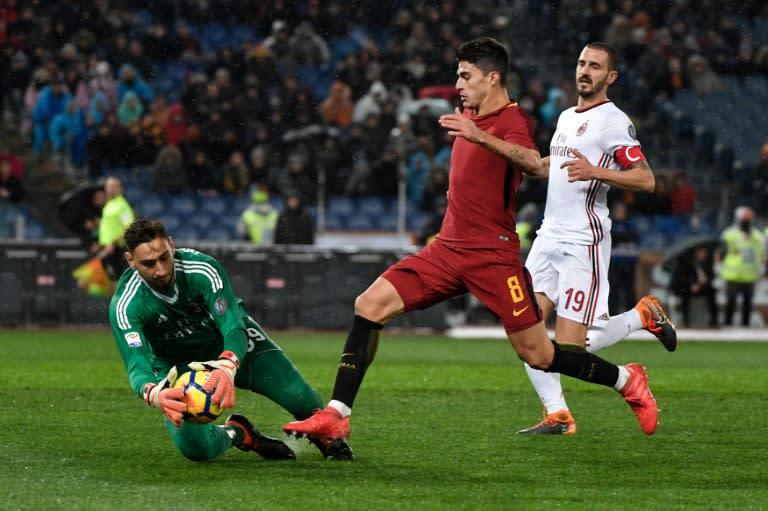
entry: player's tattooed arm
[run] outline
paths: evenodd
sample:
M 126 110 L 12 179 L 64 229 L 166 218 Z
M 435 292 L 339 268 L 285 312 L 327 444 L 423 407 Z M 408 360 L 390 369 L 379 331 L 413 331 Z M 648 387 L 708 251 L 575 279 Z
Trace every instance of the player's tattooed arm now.
M 525 174 L 529 176 L 539 176 L 542 171 L 542 160 L 538 150 L 525 147 L 521 145 L 500 139 L 486 132 L 481 132 L 479 139 L 479 143 L 521 170 Z
M 537 172 L 524 172 L 525 175 L 532 178 L 538 178 L 545 179 L 549 177 L 550 156 L 546 156 L 540 158 L 540 164 L 539 168 Z
M 477 127 L 473 121 L 465 116 L 456 108 L 454 113 L 441 115 L 438 121 L 442 127 L 448 129 L 448 135 L 462 137 L 472 143 L 481 145 L 517 167 L 524 173 L 528 175 L 536 175 L 540 173 L 541 167 L 541 157 L 538 150 L 525 147 L 499 138 Z

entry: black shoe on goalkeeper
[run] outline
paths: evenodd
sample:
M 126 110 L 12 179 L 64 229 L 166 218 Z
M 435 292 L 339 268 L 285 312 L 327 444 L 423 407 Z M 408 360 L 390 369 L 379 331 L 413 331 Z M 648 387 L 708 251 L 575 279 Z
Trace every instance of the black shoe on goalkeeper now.
M 341 461 L 354 460 L 354 454 L 351 448 L 344 439 L 333 439 L 325 438 L 321 439 L 315 438 L 309 438 L 310 442 L 314 444 L 320 451 L 326 460 Z
M 252 451 L 269 460 L 295 460 L 296 456 L 294 452 L 290 447 L 280 440 L 263 435 L 255 429 L 251 423 L 246 417 L 236 414 L 232 414 L 226 420 L 226 425 L 239 429 L 242 433 L 242 440 L 235 440 L 234 446 L 243 451 Z

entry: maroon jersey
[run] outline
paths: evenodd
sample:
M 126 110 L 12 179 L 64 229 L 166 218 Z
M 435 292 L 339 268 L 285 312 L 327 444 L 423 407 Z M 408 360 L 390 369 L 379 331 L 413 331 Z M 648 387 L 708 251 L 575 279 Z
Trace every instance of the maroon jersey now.
M 522 172 L 492 151 L 458 136 L 452 146 L 448 202 L 448 207 L 438 237 L 447 244 L 469 248 L 499 248 L 520 250 L 515 221 L 517 193 L 522 179 Z M 535 149 L 533 120 L 514 101 L 497 110 L 481 116 L 475 116 L 467 108 L 463 114 L 471 119 L 478 128 L 508 142 L 515 143 L 527 148 Z

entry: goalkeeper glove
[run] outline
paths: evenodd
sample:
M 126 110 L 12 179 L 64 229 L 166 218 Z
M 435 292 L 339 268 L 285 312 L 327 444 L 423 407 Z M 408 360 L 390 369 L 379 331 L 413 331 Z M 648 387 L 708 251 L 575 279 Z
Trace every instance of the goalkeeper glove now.
M 158 383 L 149 383 L 145 384 L 142 390 L 142 396 L 147 404 L 160 409 L 165 416 L 177 427 L 181 426 L 183 414 L 186 410 L 186 405 L 181 401 L 183 397 L 183 388 L 172 388 L 177 378 L 177 369 L 174 365 L 169 371 L 165 378 Z
M 231 351 L 223 351 L 218 360 L 214 360 L 205 362 L 192 362 L 188 364 L 189 368 L 193 370 L 200 371 L 206 370 L 211 372 L 204 387 L 207 392 L 213 392 L 211 401 L 215 404 L 219 404 L 223 408 L 231 408 L 235 406 L 235 390 L 234 382 L 235 374 L 239 366 L 239 361 L 236 355 Z

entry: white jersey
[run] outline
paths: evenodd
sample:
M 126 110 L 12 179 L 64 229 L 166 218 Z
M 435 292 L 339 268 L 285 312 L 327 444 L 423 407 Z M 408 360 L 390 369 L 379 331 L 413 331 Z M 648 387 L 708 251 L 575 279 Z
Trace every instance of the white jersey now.
M 577 149 L 594 165 L 621 171 L 621 167 L 614 159 L 614 155 L 619 148 L 640 147 L 634 127 L 628 116 L 610 101 L 580 111 L 574 106 L 561 113 L 550 146 L 550 165 L 546 205 L 542 224 L 536 235 L 557 241 L 586 245 L 597 244 L 610 233 L 611 222 L 608 216 L 607 195 L 610 186 L 598 180 L 568 182 L 567 169 L 559 168 L 563 162 L 575 159 L 572 150 Z M 627 153 L 628 160 L 635 160 Z

